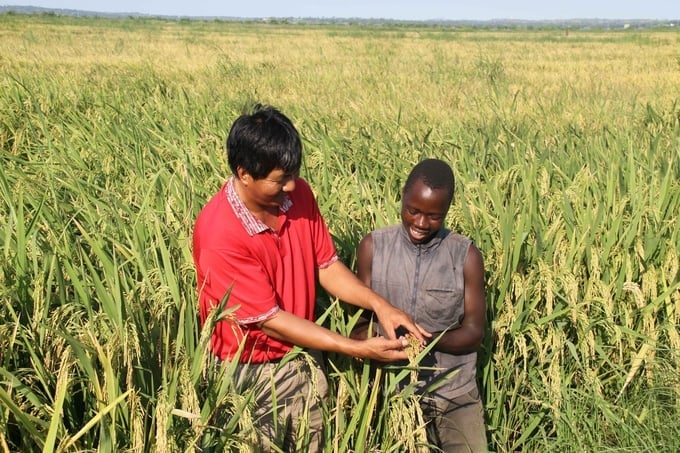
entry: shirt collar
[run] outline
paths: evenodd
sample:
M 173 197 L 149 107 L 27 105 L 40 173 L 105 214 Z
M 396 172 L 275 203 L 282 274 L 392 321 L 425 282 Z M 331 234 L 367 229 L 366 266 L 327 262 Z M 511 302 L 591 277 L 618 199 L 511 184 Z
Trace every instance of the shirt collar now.
M 238 195 L 235 186 L 235 177 L 232 175 L 227 182 L 224 189 L 227 199 L 235 214 L 242 224 L 248 234 L 252 236 L 271 229 L 268 226 L 255 217 L 247 208 Z M 285 213 L 292 207 L 293 203 L 291 199 L 287 196 L 282 206 L 279 207 L 279 211 Z

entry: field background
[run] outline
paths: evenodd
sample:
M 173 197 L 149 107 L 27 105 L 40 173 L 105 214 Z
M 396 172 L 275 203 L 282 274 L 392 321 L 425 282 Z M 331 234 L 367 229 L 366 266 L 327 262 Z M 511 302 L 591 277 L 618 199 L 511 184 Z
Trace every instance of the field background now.
M 352 267 L 356 242 L 369 230 L 398 220 L 400 187 L 412 165 L 425 157 L 441 157 L 453 164 L 458 190 L 447 224 L 472 238 L 485 256 L 489 326 L 478 366 L 492 451 L 678 451 L 680 447 L 680 309 L 678 216 L 680 212 L 680 33 L 676 30 L 466 29 L 388 25 L 378 26 L 306 25 L 2 15 L 0 19 L 0 451 L 186 451 L 197 445 L 248 451 L 248 397 L 206 372 L 205 340 L 197 325 L 195 280 L 189 240 L 195 215 L 228 175 L 223 147 L 231 121 L 256 101 L 277 106 L 294 121 L 304 140 L 305 153 L 302 174 L 313 186 L 343 260 Z M 368 369 L 343 357 L 328 357 L 334 397 L 328 407 L 327 451 L 406 451 L 414 424 L 392 423 L 399 411 L 380 409 Z M 324 297 L 323 323 L 345 334 L 353 323 L 342 304 Z

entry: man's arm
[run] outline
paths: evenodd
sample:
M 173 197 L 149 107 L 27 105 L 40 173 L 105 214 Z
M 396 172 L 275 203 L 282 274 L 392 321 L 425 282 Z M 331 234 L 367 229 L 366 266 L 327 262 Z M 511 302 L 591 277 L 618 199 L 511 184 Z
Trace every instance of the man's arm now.
M 357 340 L 345 337 L 305 319 L 296 316 L 290 313 L 280 310 L 272 317 L 262 322 L 259 326 L 264 333 L 278 340 L 288 342 L 302 347 L 345 354 L 350 356 L 367 359 L 372 359 L 387 362 L 407 359 L 408 356 L 404 348 L 409 344 L 405 339 L 389 339 L 382 337 L 377 337 L 364 340 Z
M 357 249 L 357 277 L 366 285 L 370 287 L 371 285 L 372 270 L 373 244 L 372 236 L 370 233 L 361 240 Z
M 319 280 L 322 287 L 334 296 L 346 302 L 359 307 L 371 310 L 375 313 L 388 338 L 392 339 L 396 338 L 395 330 L 400 326 L 405 328 L 412 335 L 422 342 L 425 337 L 431 337 L 429 333 L 415 323 L 409 315 L 394 307 L 385 299 L 372 290 L 353 273 L 341 261 L 337 261 L 330 266 L 319 270 Z
M 372 266 L 373 246 L 372 236 L 369 232 L 360 242 L 357 249 L 357 277 L 365 284 L 370 287 L 371 285 Z M 350 334 L 350 338 L 360 339 L 364 339 L 375 336 L 375 332 L 372 328 L 372 321 L 373 315 L 369 312 L 362 315 Z
M 453 354 L 462 354 L 474 352 L 480 347 L 484 333 L 486 318 L 486 306 L 484 286 L 484 267 L 482 255 L 475 246 L 471 243 L 464 265 L 464 317 L 459 328 L 444 333 L 433 349 L 443 352 Z M 433 338 L 437 337 L 436 333 Z

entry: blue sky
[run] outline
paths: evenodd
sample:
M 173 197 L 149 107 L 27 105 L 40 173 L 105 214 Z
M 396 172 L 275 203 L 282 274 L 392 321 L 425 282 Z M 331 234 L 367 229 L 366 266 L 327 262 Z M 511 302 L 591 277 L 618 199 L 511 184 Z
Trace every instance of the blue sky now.
M 263 17 L 340 17 L 383 18 L 409 20 L 443 19 L 460 20 L 520 19 L 533 20 L 556 19 L 680 19 L 680 0 L 580 0 L 562 1 L 540 0 L 467 0 L 463 1 L 421 0 L 262 0 L 255 1 L 241 0 L 234 1 L 202 0 L 183 1 L 177 0 L 28 0 L 3 0 L 5 5 L 25 5 L 104 12 L 138 13 L 160 15 L 244 17 L 252 18 Z

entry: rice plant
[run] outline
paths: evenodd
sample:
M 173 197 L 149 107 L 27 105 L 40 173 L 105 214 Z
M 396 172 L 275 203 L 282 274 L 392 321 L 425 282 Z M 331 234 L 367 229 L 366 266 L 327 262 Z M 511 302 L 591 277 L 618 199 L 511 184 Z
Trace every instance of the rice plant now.
M 195 215 L 228 174 L 223 148 L 228 127 L 242 109 L 257 101 L 278 106 L 294 120 L 304 139 L 305 153 L 302 176 L 311 182 L 342 259 L 351 267 L 359 238 L 374 228 L 399 221 L 400 188 L 412 165 L 425 156 L 449 160 L 456 174 L 456 196 L 448 218 L 449 226 L 472 238 L 485 256 L 489 326 L 480 355 L 479 374 L 492 451 L 678 451 L 680 430 L 674 421 L 680 414 L 680 234 L 676 227 L 680 205 L 680 75 L 677 64 L 678 30 L 613 31 L 505 30 L 467 30 L 410 26 L 376 28 L 146 19 L 101 19 L 4 15 L 0 17 L 0 351 L 0 451 L 251 451 L 253 447 L 252 392 L 234 387 L 230 363 L 217 368 L 206 349 L 211 324 L 229 313 L 216 313 L 204 329 L 200 329 L 190 239 Z M 423 448 L 416 398 L 395 383 L 409 377 L 409 369 L 377 369 L 370 363 L 330 354 L 325 358 L 332 394 L 326 405 L 325 451 L 402 451 Z M 318 322 L 348 335 L 358 313 L 320 293 Z

